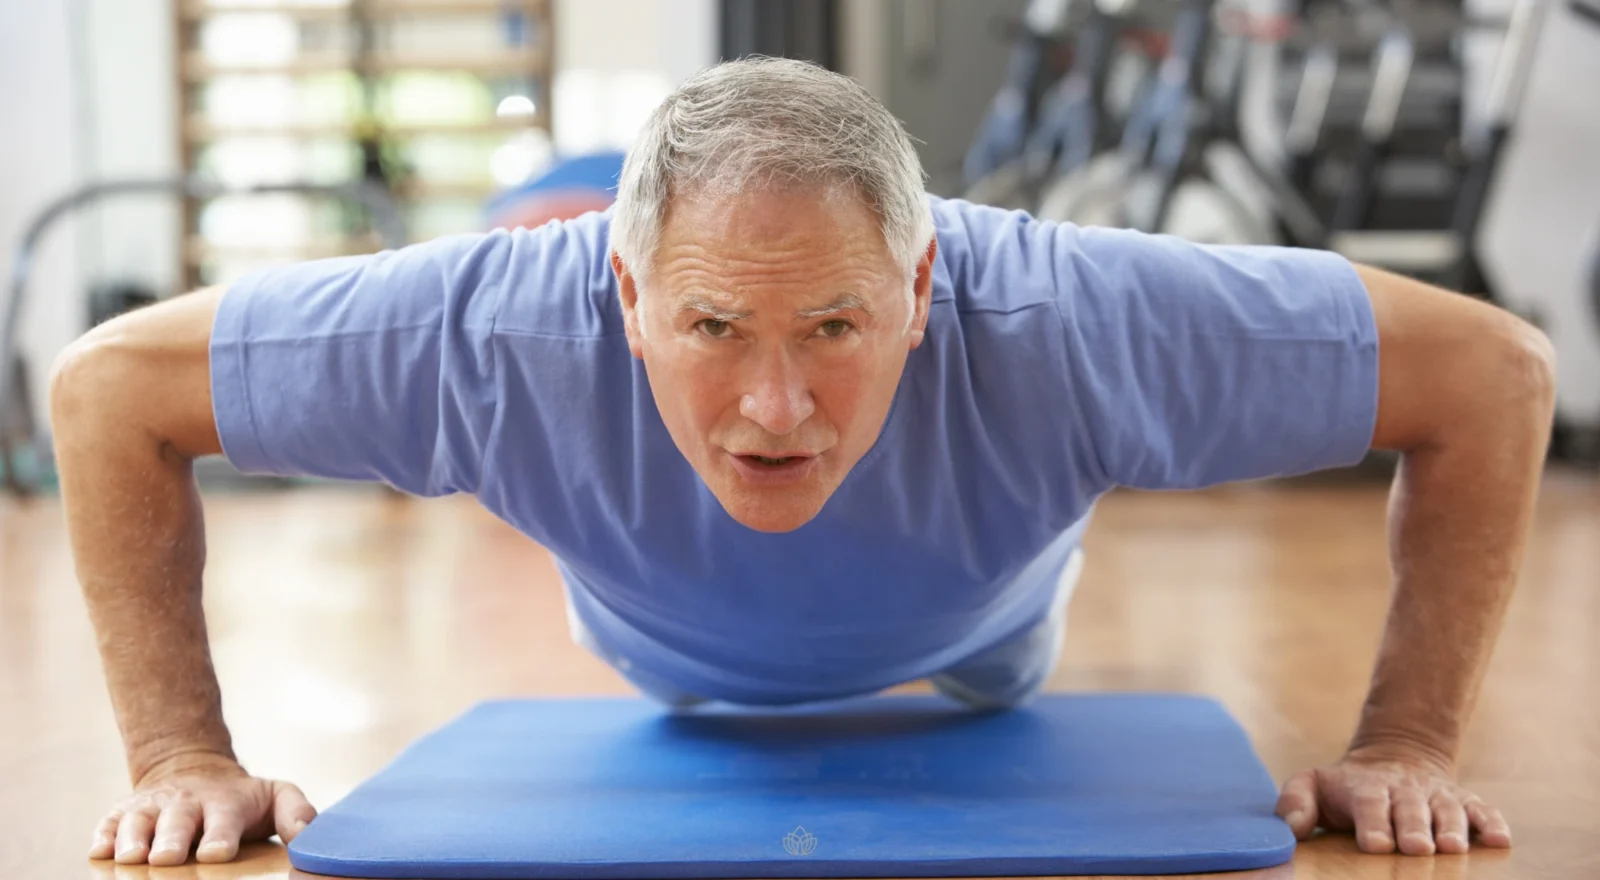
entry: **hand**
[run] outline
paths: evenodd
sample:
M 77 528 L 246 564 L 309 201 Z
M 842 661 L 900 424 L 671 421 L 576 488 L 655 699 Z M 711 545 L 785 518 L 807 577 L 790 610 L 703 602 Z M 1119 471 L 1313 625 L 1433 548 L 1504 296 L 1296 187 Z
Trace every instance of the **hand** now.
M 186 756 L 180 762 L 151 770 L 136 786 L 134 793 L 112 808 L 96 829 L 89 855 L 93 859 L 115 858 L 120 864 L 180 865 L 186 861 L 198 834 L 197 862 L 226 862 L 236 857 L 241 841 L 264 840 L 276 832 L 287 844 L 317 815 L 301 791 L 292 784 L 251 777 L 238 763 L 222 756 Z
M 1469 828 L 1476 831 L 1483 845 L 1500 848 L 1511 846 L 1510 831 L 1500 812 L 1455 783 L 1452 768 L 1433 759 L 1397 749 L 1355 749 L 1333 765 L 1300 772 L 1285 782 L 1276 810 L 1301 840 L 1306 839 L 1318 826 L 1335 831 L 1354 831 L 1359 849 L 1371 853 L 1393 853 L 1397 848 L 1402 854 L 1465 853 L 1469 848 Z

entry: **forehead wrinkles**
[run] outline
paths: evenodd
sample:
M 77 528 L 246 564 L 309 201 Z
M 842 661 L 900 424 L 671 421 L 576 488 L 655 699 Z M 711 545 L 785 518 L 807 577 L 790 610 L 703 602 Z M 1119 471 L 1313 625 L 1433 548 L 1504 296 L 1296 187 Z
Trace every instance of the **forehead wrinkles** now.
M 781 187 L 773 189 L 714 198 L 705 193 L 686 193 L 669 204 L 657 253 L 657 267 L 672 278 L 669 286 L 678 287 L 693 277 L 698 285 L 716 287 L 739 285 L 872 287 L 899 272 L 883 245 L 875 214 L 853 194 L 832 187 L 819 191 Z
M 686 243 L 672 247 L 663 255 L 662 268 L 673 278 L 674 286 L 738 287 L 758 285 L 781 286 L 871 288 L 881 281 L 879 272 L 857 254 L 831 252 L 826 248 L 814 246 L 797 246 L 771 250 L 751 248 L 723 249 L 696 243 Z

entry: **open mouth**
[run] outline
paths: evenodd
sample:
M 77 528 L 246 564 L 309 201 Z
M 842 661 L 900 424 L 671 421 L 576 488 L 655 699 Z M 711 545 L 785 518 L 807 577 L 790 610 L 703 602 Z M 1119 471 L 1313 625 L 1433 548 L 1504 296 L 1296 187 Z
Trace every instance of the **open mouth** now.
M 755 467 L 785 467 L 805 461 L 808 456 L 779 456 L 779 458 L 770 458 L 770 456 L 739 456 L 739 460 Z
M 753 464 L 770 467 L 781 467 L 801 459 L 799 456 L 787 456 L 774 458 L 756 455 L 744 455 L 739 457 Z
M 729 452 L 737 472 L 748 485 L 772 488 L 796 485 L 808 479 L 816 470 L 817 456 L 802 453 L 792 455 L 770 456 L 747 453 Z

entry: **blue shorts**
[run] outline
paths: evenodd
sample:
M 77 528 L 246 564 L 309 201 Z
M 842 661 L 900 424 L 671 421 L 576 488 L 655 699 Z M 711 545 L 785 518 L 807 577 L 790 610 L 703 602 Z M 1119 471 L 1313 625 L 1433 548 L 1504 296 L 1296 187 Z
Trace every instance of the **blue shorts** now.
M 1063 570 L 1054 599 L 1046 617 L 1032 627 L 955 664 L 927 679 L 939 693 L 977 709 L 1000 709 L 1019 705 L 1040 691 L 1058 663 L 1064 643 L 1067 610 L 1083 570 L 1084 556 L 1081 548 L 1074 551 Z M 568 626 L 575 641 L 613 668 L 643 694 L 675 710 L 687 710 L 708 700 L 683 692 L 600 646 L 568 602 Z

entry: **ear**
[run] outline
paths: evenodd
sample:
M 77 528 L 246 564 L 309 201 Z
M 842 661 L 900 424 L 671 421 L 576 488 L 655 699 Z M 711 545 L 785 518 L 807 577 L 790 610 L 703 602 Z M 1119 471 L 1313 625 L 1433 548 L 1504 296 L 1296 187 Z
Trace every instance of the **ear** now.
M 914 295 L 914 314 L 909 331 L 911 342 L 910 347 L 915 350 L 924 340 L 931 304 L 932 275 L 938 251 L 937 236 L 930 238 L 927 249 L 917 265 L 915 277 L 913 281 Z
M 623 263 L 619 255 L 613 250 L 610 255 L 610 263 L 618 282 L 619 301 L 622 309 L 626 334 L 630 350 L 635 357 L 642 359 L 642 343 L 644 335 L 640 324 L 642 317 L 639 308 L 639 294 L 636 279 Z

